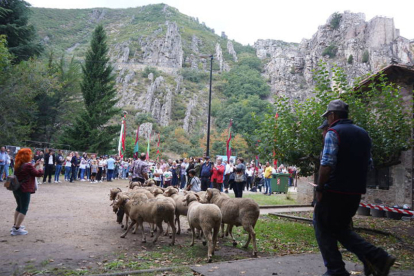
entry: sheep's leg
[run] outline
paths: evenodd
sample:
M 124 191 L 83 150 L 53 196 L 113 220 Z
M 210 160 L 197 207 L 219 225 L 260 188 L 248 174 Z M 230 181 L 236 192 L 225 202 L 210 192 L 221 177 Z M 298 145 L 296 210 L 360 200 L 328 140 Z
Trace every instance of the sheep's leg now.
M 176 216 L 176 220 L 178 225 L 177 235 L 180 235 L 181 233 L 180 219 L 180 215 L 179 214 Z
M 237 243 L 233 236 L 232 232 L 233 226 L 234 225 L 229 224 L 228 226 L 229 234 L 231 238 L 233 241 L 233 246 L 237 246 Z
M 146 243 L 146 238 L 144 229 L 143 220 L 140 220 L 139 222 L 141 227 L 142 235 L 142 243 Z
M 207 258 L 209 263 L 213 262 L 212 261 L 212 256 L 214 253 L 214 248 L 212 236 L 211 229 L 203 229 L 203 232 L 208 242 L 208 254 Z
M 229 229 L 230 227 L 228 223 L 227 225 L 225 233 L 225 236 L 228 237 L 229 235 Z
M 174 224 L 174 219 L 171 219 L 169 223 L 171 225 L 172 231 L 172 240 L 170 244 L 170 245 L 174 245 L 175 244 L 175 240 L 176 228 Z
M 158 230 L 156 236 L 153 241 L 154 244 L 156 242 L 163 231 L 162 221 L 158 221 L 160 222 L 157 222 L 157 226 Z
M 249 225 L 247 228 L 248 234 L 249 232 L 249 237 L 247 242 L 244 248 L 248 248 L 247 247 L 250 241 L 250 239 L 252 239 L 253 247 L 253 256 L 257 257 L 257 252 L 258 254 L 256 240 L 256 235 L 254 229 L 252 225 Z
M 150 237 L 154 237 L 154 224 L 153 223 L 149 223 L 150 231 Z
M 130 227 L 129 226 L 129 218 L 128 214 L 125 213 L 125 226 L 123 227 L 122 226 L 121 224 L 121 228 L 123 228 L 125 227 L 126 228 Z
M 125 238 L 130 229 L 133 227 L 136 222 L 134 221 L 132 221 L 131 225 L 129 225 L 126 231 L 122 236 L 121 234 L 121 238 Z
M 220 229 L 220 225 L 216 225 L 213 230 L 213 250 L 212 255 L 214 255 L 214 250 L 217 250 L 217 246 L 216 248 L 218 238 L 218 234 Z
M 202 227 L 201 231 L 203 234 L 202 239 L 202 243 L 204 246 L 207 245 L 208 235 L 211 233 L 207 232 L 209 233 L 205 233 L 205 232 Z
M 221 226 L 221 234 L 220 238 L 224 238 L 224 224 L 222 221 Z
M 165 234 L 164 232 L 164 236 L 167 236 L 169 232 L 170 225 L 168 221 L 167 224 L 167 228 Z
M 192 234 L 192 241 L 190 245 L 191 246 L 193 246 L 195 241 L 195 228 L 194 227 L 190 225 L 190 227 Z

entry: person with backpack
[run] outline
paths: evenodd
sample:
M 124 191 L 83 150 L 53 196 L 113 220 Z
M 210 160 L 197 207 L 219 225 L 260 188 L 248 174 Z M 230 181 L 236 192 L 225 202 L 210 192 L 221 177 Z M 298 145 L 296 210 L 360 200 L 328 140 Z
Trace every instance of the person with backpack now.
M 34 168 L 42 162 L 39 158 L 35 164 L 31 164 L 32 157 L 32 153 L 31 149 L 27 148 L 23 148 L 18 151 L 15 158 L 15 175 L 17 179 L 21 184 L 19 188 L 15 191 L 13 193 L 17 203 L 17 207 L 14 214 L 14 223 L 11 229 L 11 236 L 22 235 L 27 235 L 28 233 L 27 229 L 22 224 L 24 220 L 28 210 L 30 201 L 31 194 L 35 193 L 36 189 L 35 181 L 35 177 L 41 177 L 44 173 L 42 169 L 37 170 Z

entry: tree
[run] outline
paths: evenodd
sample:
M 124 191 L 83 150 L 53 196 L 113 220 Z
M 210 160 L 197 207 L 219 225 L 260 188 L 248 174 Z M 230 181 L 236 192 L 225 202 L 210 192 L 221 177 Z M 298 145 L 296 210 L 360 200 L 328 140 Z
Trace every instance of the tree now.
M 358 125 L 366 129 L 372 139 L 373 144 L 372 153 L 375 167 L 384 167 L 395 163 L 398 159 L 401 151 L 408 149 L 411 145 L 410 135 L 413 123 L 402 104 L 402 98 L 397 87 L 389 82 L 384 75 L 376 75 L 375 80 L 370 83 L 368 91 L 356 90 L 348 84 L 347 79 L 342 68 L 334 67 L 329 71 L 325 64 L 320 64 L 320 69 L 316 72 L 315 77 L 317 84 L 315 88 L 315 96 L 301 103 L 297 102 L 292 104 L 284 97 L 277 98 L 275 104 L 278 116 L 272 113 L 267 114 L 257 133 L 261 140 L 259 147 L 262 156 L 269 156 L 275 151 L 275 158 L 281 160 L 286 163 L 299 166 L 303 176 L 310 175 L 318 170 L 319 162 L 319 156 L 323 146 L 322 136 L 317 127 L 323 122 L 320 116 L 326 109 L 327 104 L 332 100 L 340 98 L 349 104 L 350 118 Z M 329 74 L 332 73 L 332 82 Z
M 107 37 L 103 27 L 100 25 L 95 28 L 90 47 L 86 55 L 85 63 L 82 67 L 83 79 L 81 83 L 81 89 L 86 109 L 77 116 L 73 125 L 66 128 L 61 141 L 72 146 L 77 149 L 94 152 L 105 152 L 111 149 L 113 141 L 118 135 L 119 125 L 109 125 L 109 120 L 114 118 L 117 114 L 121 119 L 120 109 L 114 107 L 117 102 L 116 91 L 114 85 L 114 77 L 112 74 L 113 68 L 109 63 L 107 42 Z
M 19 0 L 9 0 L 5 1 L 0 1 L 0 35 L 4 34 L 7 38 L 7 46 L 11 54 L 14 54 L 14 62 L 18 63 L 23 60 L 27 60 L 32 57 L 40 55 L 43 50 L 43 46 L 37 40 L 36 32 L 33 26 L 28 24 L 29 16 L 31 12 L 29 8 L 30 4 L 25 1 Z
M 348 58 L 347 62 L 349 63 L 347 64 L 353 64 L 353 55 L 351 54 Z
M 367 63 L 369 60 L 369 54 L 368 50 L 366 50 L 363 52 L 362 61 L 363 63 Z
M 82 100 L 79 88 L 80 76 L 80 65 L 72 58 L 67 65 L 63 56 L 56 62 L 54 58 L 53 53 L 51 53 L 45 71 L 48 72 L 50 78 L 56 82 L 56 86 L 52 89 L 40 91 L 35 98 L 35 102 L 37 106 L 36 118 L 31 136 L 31 140 L 38 141 L 55 142 L 61 134 L 61 127 L 69 125 L 72 119 L 68 114 L 77 114 L 82 108 Z
M 336 12 L 332 15 L 332 17 L 330 22 L 330 26 L 334 29 L 338 29 L 340 24 L 341 18 L 342 20 L 342 15 L 340 13 Z
M 0 35 L 0 72 L 1 72 L 7 67 L 10 65 L 12 59 L 12 55 L 10 53 L 7 48 L 7 43 L 6 38 L 4 35 Z
M 228 97 L 246 97 L 249 95 L 257 95 L 261 98 L 264 98 L 268 96 L 270 92 L 270 88 L 257 69 L 253 69 L 248 65 L 244 64 L 244 65 L 237 66 L 230 70 L 224 77 L 227 81 L 224 90 L 224 95 Z
M 35 99 L 42 91 L 54 91 L 58 86 L 57 80 L 49 75 L 44 64 L 35 60 L 24 61 L 14 66 L 10 65 L 3 68 L 0 74 L 0 105 L 2 108 L 0 115 L 0 127 L 1 131 L 0 140 L 0 144 L 13 144 L 17 145 L 26 140 L 30 140 L 37 117 L 38 110 Z

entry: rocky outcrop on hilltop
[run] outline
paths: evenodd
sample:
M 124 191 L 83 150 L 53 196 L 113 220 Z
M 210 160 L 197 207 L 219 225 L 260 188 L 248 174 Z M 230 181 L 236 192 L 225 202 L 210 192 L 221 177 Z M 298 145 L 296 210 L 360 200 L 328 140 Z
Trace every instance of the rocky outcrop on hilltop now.
M 346 12 L 341 15 L 339 23 L 336 27 L 331 25 L 333 17 L 330 17 L 325 25 L 321 26 L 311 39 L 305 39 L 299 44 L 273 40 L 259 40 L 254 45 L 257 52 L 257 56 L 263 60 L 267 60 L 264 74 L 269 77 L 273 94 L 285 95 L 293 99 L 302 100 L 312 94 L 313 82 L 313 70 L 317 68 L 318 63 L 321 59 L 331 64 L 337 64 L 345 69 L 351 83 L 355 78 L 376 70 L 390 63 L 392 59 L 404 64 L 413 64 L 413 43 L 399 35 L 399 30 L 395 28 L 393 18 L 375 17 L 366 23 L 365 14 Z
M 143 54 L 143 63 L 150 65 L 157 66 L 177 68 L 181 68 L 183 61 L 183 55 L 184 53 L 182 47 L 181 34 L 180 36 L 178 25 L 174 22 L 166 22 L 167 27 L 166 36 L 157 37 L 158 33 L 157 31 L 154 36 L 149 36 L 145 41 L 141 43 Z M 158 32 L 161 33 L 162 29 Z

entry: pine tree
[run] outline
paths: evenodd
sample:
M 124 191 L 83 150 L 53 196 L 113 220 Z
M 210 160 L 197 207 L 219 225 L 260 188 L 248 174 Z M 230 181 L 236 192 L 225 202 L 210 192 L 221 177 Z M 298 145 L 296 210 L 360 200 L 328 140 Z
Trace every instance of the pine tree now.
M 0 1 L 0 35 L 4 34 L 7 38 L 7 46 L 10 53 L 14 55 L 14 62 L 18 63 L 23 60 L 27 60 L 32 57 L 40 55 L 43 50 L 43 46 L 37 40 L 36 32 L 33 25 L 28 25 L 29 16 L 31 12 L 29 8 L 30 4 L 25 1 L 19 0 L 9 0 L 5 1 Z
M 116 97 L 116 91 L 114 85 L 114 77 L 112 74 L 113 68 L 109 63 L 107 41 L 106 33 L 100 24 L 94 31 L 90 47 L 86 55 L 85 65 L 82 67 L 83 77 L 81 88 L 84 100 L 85 108 L 77 117 L 73 125 L 65 130 L 62 138 L 62 142 L 76 149 L 85 151 L 105 153 L 112 148 L 113 142 L 117 135 L 118 126 L 114 126 L 108 125 L 109 120 L 115 117 L 115 115 L 120 114 L 120 110 L 114 107 L 118 100 Z

